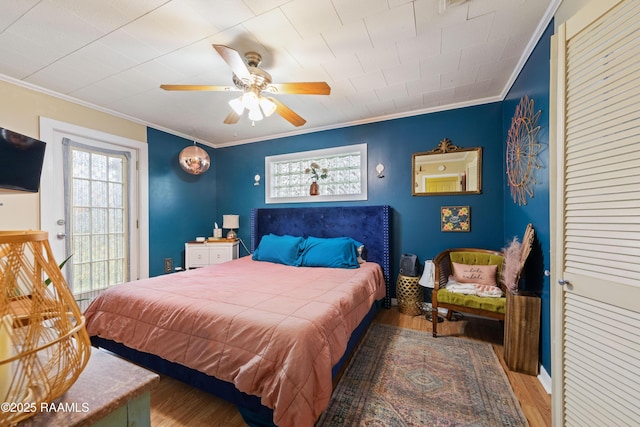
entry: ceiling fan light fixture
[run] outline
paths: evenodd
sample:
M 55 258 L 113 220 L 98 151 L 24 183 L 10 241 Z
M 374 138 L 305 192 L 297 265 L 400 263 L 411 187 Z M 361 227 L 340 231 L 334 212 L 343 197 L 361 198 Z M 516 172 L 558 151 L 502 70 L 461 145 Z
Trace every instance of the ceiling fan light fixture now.
M 263 115 L 261 111 L 260 110 L 259 106 L 256 106 L 256 108 L 250 109 L 248 114 L 248 118 L 253 121 L 259 121 L 263 119 Z
M 238 90 L 242 92 L 241 96 L 227 102 L 232 109 L 223 120 L 223 124 L 236 124 L 247 109 L 253 126 L 259 121 L 276 113 L 291 124 L 297 127 L 304 125 L 307 121 L 276 98 L 264 97 L 262 93 L 275 94 L 330 95 L 331 89 L 326 82 L 292 82 L 272 84 L 272 79 L 269 73 L 259 67 L 261 60 L 261 55 L 255 52 L 247 52 L 243 58 L 236 50 L 227 46 L 214 44 L 213 48 L 227 65 L 231 68 L 234 87 L 215 85 L 160 85 L 161 89 L 169 91 L 233 91 Z M 450 2 L 463 2 L 471 0 L 444 0 Z
M 239 98 L 235 98 L 231 100 L 228 102 L 231 107 L 238 115 L 242 115 L 244 111 L 245 108 L 242 102 L 242 98 L 240 96 Z
M 276 110 L 276 104 L 267 98 L 263 97 L 260 97 L 260 99 L 259 103 L 263 113 L 265 117 L 268 117 L 272 115 Z
M 259 98 L 257 94 L 253 91 L 247 91 L 249 92 L 245 92 L 242 96 L 242 103 L 244 107 L 245 108 L 251 111 L 251 110 L 255 110 L 259 105 Z

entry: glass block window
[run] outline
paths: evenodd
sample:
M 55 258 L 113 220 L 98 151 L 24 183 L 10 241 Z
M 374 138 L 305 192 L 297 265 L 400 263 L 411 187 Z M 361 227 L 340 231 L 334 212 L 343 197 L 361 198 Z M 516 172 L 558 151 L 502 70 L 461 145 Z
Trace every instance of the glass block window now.
M 66 217 L 67 253 L 71 254 L 67 278 L 75 296 L 86 297 L 111 285 L 129 280 L 128 255 L 129 227 L 128 220 L 129 181 L 127 175 L 129 158 L 127 152 L 116 152 L 109 150 L 102 150 L 65 140 L 65 193 L 67 213 Z
M 265 157 L 265 169 L 266 203 L 361 200 L 367 200 L 367 143 L 347 146 Z M 313 181 L 317 182 L 317 191 L 311 188 Z

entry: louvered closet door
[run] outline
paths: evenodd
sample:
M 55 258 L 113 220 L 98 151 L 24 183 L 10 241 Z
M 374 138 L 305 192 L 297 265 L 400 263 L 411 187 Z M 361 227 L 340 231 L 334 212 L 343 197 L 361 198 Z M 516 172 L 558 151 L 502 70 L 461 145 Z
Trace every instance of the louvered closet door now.
M 557 163 L 555 174 L 558 181 L 554 222 L 554 245 L 556 257 L 553 279 L 559 283 L 553 292 L 554 356 L 552 369 L 553 379 L 553 425 L 580 426 L 637 426 L 640 421 L 640 277 L 640 0 L 621 1 L 597 0 L 559 27 L 554 46 L 557 51 L 556 98 L 557 124 L 556 141 Z

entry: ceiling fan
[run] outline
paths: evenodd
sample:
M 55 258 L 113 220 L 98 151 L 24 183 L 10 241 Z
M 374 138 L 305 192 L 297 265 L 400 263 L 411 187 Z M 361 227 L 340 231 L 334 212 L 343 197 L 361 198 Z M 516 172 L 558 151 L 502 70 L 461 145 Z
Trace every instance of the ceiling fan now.
M 165 90 L 192 91 L 241 91 L 245 93 L 241 96 L 228 102 L 233 109 L 224 120 L 224 124 L 234 124 L 238 122 L 244 111 L 248 109 L 248 118 L 254 122 L 269 116 L 275 112 L 296 127 L 304 125 L 306 120 L 275 98 L 268 95 L 284 94 L 329 95 L 331 90 L 326 82 L 305 82 L 273 83 L 270 75 L 258 66 L 262 59 L 261 55 L 255 52 L 249 52 L 245 53 L 246 65 L 238 51 L 223 45 L 213 45 L 213 47 L 232 70 L 234 86 L 204 85 L 168 85 L 164 84 L 159 87 Z

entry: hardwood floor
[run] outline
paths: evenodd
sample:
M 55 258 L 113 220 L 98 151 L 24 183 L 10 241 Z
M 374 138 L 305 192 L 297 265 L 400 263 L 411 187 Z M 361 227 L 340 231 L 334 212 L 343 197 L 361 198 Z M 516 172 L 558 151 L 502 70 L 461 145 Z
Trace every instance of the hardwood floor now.
M 209 426 L 242 427 L 246 426 L 235 406 L 227 402 L 168 377 L 162 376 L 159 385 L 151 391 L 151 424 L 155 427 L 190 426 Z M 497 355 L 503 366 L 524 413 L 531 427 L 544 427 L 551 426 L 551 397 L 546 392 L 536 377 L 512 372 L 506 368 L 503 357 L 502 336 L 502 326 L 496 321 L 477 318 L 467 318 L 456 322 L 444 322 L 438 325 L 438 334 L 455 336 L 491 342 Z M 425 331 L 432 331 L 431 324 L 422 316 L 411 316 L 400 313 L 396 306 L 388 310 L 383 310 L 376 316 L 376 322 Z

